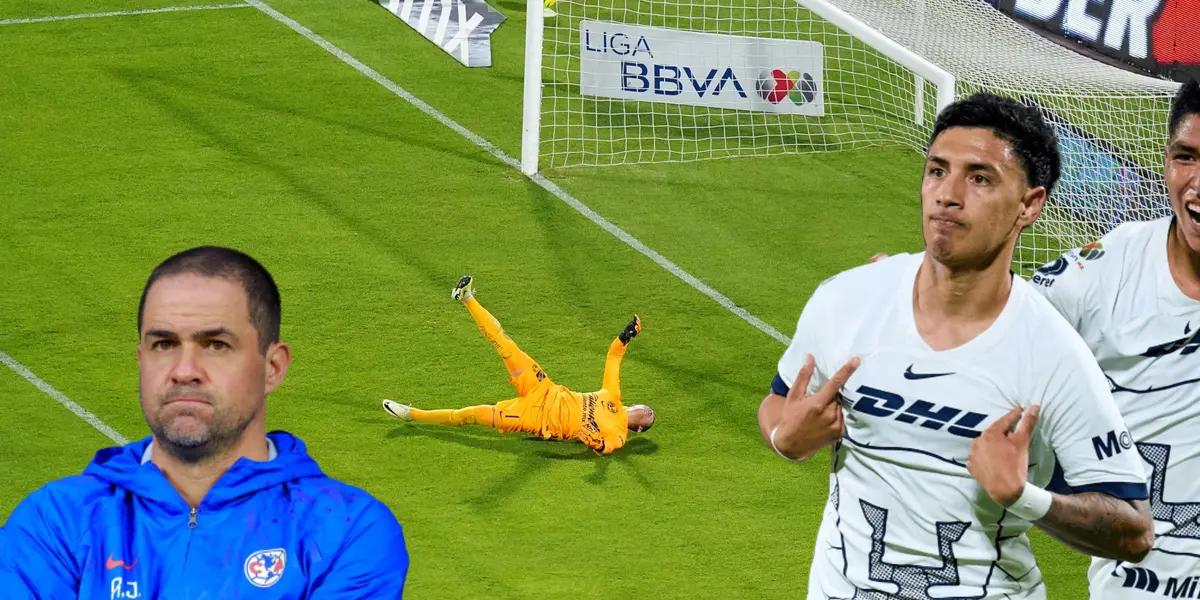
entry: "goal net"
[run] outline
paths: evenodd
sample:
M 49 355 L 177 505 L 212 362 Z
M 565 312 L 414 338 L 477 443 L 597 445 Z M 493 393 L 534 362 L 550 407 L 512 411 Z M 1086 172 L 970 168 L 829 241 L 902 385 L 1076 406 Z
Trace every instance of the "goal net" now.
M 1017 266 L 1026 273 L 1070 247 L 1093 241 L 1122 221 L 1150 219 L 1170 213 L 1160 175 L 1169 102 L 1179 84 L 1132 73 L 1088 58 L 1030 31 L 980 0 L 558 0 L 540 31 L 542 51 L 535 62 L 527 55 L 527 79 L 540 77 L 540 95 L 527 93 L 524 161 L 527 172 L 549 168 L 688 161 L 899 146 L 923 153 L 939 106 L 979 90 L 990 90 L 1039 107 L 1058 131 L 1064 156 L 1063 178 L 1038 223 L 1021 237 Z M 1129 23 L 1129 35 L 1146 34 Z

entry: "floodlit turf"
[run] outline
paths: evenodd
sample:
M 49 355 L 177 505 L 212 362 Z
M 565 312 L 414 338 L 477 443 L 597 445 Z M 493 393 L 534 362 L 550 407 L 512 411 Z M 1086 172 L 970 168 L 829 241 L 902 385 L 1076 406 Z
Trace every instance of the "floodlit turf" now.
M 280 283 L 284 304 L 283 331 L 297 358 L 283 386 L 269 401 L 269 426 L 296 432 L 330 474 L 365 488 L 389 504 L 405 526 L 412 558 L 409 590 L 412 598 L 775 598 L 801 595 L 827 487 L 825 455 L 796 466 L 777 458 L 759 442 L 754 416 L 783 347 L 604 231 L 509 167 L 257 10 L 237 8 L 0 27 L 0 153 L 6 169 L 0 181 L 0 348 L 131 440 L 147 434 L 137 401 L 135 310 L 145 276 L 167 254 L 200 243 L 241 247 L 265 263 Z M 918 248 L 917 157 L 901 150 L 866 150 L 841 154 L 551 172 L 550 176 L 582 201 L 787 335 L 816 282 L 879 251 Z M 646 328 L 629 350 L 623 373 L 626 401 L 654 405 L 660 423 L 611 458 L 598 458 L 580 444 L 552 443 L 478 430 L 411 426 L 388 419 L 378 406 L 384 396 L 430 408 L 498 401 L 512 394 L 498 359 L 448 290 L 465 271 L 476 275 L 479 298 L 557 381 L 581 389 L 598 387 L 606 346 L 637 310 Z M 495 69 L 467 70 L 371 2 L 275 0 L 271 3 L 511 154 L 519 148 L 522 4 L 498 2 L 510 19 L 496 32 Z M 48 480 L 79 471 L 106 439 L 10 370 L 1 367 L 0 520 L 26 494 Z M 1054 599 L 1083 597 L 1085 559 L 1039 537 L 1042 563 Z M 61 4 L 20 0 L 3 8 L 5 18 L 52 14 Z M 165 5 L 114 0 L 80 4 L 87 12 Z

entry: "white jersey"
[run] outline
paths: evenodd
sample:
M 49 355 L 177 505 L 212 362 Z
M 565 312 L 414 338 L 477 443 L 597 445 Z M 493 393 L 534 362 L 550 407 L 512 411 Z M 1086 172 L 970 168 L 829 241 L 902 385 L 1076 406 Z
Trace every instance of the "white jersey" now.
M 1148 222 L 1123 224 L 1097 243 L 1073 251 L 1040 269 L 1031 280 L 1084 338 L 1106 376 L 1118 406 L 1135 439 L 1150 478 L 1151 510 L 1155 522 L 1156 542 L 1149 556 L 1137 565 L 1095 558 L 1089 571 L 1091 597 L 1097 599 L 1200 598 L 1200 444 L 1200 336 L 1200 302 L 1186 297 L 1174 282 L 1167 261 L 1167 237 L 1171 221 L 1170 217 Z
M 817 540 L 810 577 L 808 599 L 1046 598 L 1045 587 L 1025 533 L 1032 526 L 990 499 L 965 468 L 971 443 L 985 428 L 1016 406 L 1041 405 L 1041 416 L 1031 441 L 1029 481 L 1046 487 L 1058 465 L 1066 482 L 1080 489 L 1103 489 L 1122 496 L 1145 497 L 1145 476 L 1106 383 L 1089 350 L 1058 313 L 1023 280 L 1015 278 L 1005 307 L 993 325 L 964 345 L 945 351 L 932 351 L 917 332 L 913 312 L 913 287 L 923 255 L 899 255 L 840 274 L 818 287 L 800 317 L 795 337 L 779 362 L 774 392 L 785 394 L 809 353 L 817 365 L 809 390 L 816 391 L 850 356 L 861 356 L 861 365 L 841 390 L 846 435 L 833 447 L 829 495 Z M 1099 455 L 1095 440 L 1118 439 L 1112 454 Z

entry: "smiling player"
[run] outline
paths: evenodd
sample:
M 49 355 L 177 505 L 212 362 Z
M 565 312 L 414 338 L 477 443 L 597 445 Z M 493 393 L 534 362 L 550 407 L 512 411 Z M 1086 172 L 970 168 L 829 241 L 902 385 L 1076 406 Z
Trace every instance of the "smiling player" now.
M 1112 559 L 1095 559 L 1088 574 L 1093 599 L 1137 599 L 1163 597 L 1195 597 L 1193 577 L 1200 567 L 1200 445 L 1200 404 L 1197 400 L 1200 384 L 1200 274 L 1200 87 L 1195 80 L 1182 86 L 1172 104 L 1168 125 L 1169 137 L 1165 153 L 1165 181 L 1174 215 L 1153 221 L 1122 224 L 1098 242 L 1071 251 L 1038 271 L 1032 282 L 1084 338 L 1108 380 L 1118 406 L 1136 441 L 1136 453 L 1120 438 L 1102 438 L 1095 451 L 1101 455 L 1116 453 L 1140 454 L 1150 472 L 1151 511 L 1157 534 L 1154 547 L 1146 559 L 1135 565 Z

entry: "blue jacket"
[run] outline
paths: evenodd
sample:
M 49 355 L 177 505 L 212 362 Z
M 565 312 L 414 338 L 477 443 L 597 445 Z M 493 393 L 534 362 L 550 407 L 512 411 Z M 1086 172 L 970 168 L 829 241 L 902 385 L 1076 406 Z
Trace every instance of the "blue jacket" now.
M 274 460 L 261 462 L 240 458 L 216 483 L 193 512 L 153 462 L 140 462 L 151 438 L 98 452 L 83 474 L 52 482 L 30 495 L 14 511 L 0 533 L 0 593 L 4 598 L 168 600 L 400 598 L 409 563 L 401 528 L 388 508 L 365 492 L 324 476 L 301 440 L 284 432 L 270 433 L 278 454 Z

